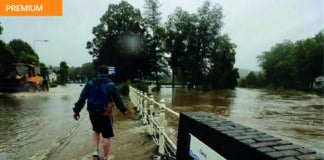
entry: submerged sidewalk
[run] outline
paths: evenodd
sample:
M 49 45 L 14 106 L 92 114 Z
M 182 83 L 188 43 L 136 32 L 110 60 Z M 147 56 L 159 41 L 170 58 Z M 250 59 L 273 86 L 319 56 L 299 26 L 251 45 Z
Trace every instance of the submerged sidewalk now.
M 149 135 L 145 133 L 146 129 L 137 118 L 133 105 L 129 101 L 129 99 L 124 97 L 123 100 L 128 109 L 128 113 L 126 117 L 115 107 L 113 111 L 114 123 L 114 132 L 115 136 L 111 140 L 111 148 L 110 155 L 112 155 L 113 160 L 151 160 L 153 156 L 157 151 L 157 146 Z M 60 151 L 56 151 L 55 155 L 49 156 L 54 160 L 64 160 L 68 159 L 77 160 L 93 160 L 91 155 L 93 151 L 92 138 L 92 133 L 90 121 L 88 115 L 87 111 L 81 111 L 81 118 L 79 122 L 75 122 L 80 126 L 77 126 L 71 137 L 69 141 Z M 99 151 L 102 157 L 103 150 L 102 149 L 102 142 L 101 142 Z

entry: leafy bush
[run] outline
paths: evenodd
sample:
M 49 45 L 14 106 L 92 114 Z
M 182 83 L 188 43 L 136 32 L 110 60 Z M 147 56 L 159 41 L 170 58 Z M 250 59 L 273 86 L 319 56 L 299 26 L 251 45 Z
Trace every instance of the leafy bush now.
M 130 82 L 125 82 L 123 83 L 122 83 L 118 85 L 118 89 L 121 95 L 128 96 L 129 94 L 129 86 Z
M 137 89 L 138 89 L 147 93 L 149 89 L 148 85 L 143 81 L 137 81 L 133 83 L 132 82 L 132 86 Z
M 148 85 L 143 81 L 137 81 L 132 83 L 129 81 L 121 83 L 118 86 L 118 91 L 119 91 L 121 95 L 128 96 L 129 94 L 129 85 L 130 85 L 135 88 L 141 91 L 143 91 L 147 93 L 149 89 Z

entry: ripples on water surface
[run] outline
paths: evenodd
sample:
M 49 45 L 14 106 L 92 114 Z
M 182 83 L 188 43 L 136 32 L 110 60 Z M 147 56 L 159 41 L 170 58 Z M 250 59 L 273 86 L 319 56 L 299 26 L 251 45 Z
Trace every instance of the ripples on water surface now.
M 45 93 L 41 92 L 35 93 L 26 93 L 0 94 L 0 160 L 31 159 L 42 159 L 50 154 L 54 150 L 59 149 L 65 141 L 63 139 L 71 135 L 73 128 L 75 128 L 75 123 L 72 123 L 71 115 L 72 99 L 75 100 L 77 93 L 73 94 L 71 91 L 67 92 L 65 88 L 57 87 L 54 92 Z
M 194 111 L 202 111 L 209 112 L 222 117 L 247 126 L 250 127 L 255 128 L 273 135 L 316 150 L 322 152 L 324 151 L 324 100 L 323 96 L 294 91 L 279 91 L 256 89 L 248 89 L 238 88 L 234 90 L 223 90 L 207 92 L 199 91 L 190 91 L 183 89 L 179 89 L 163 88 L 159 93 L 154 95 L 159 99 L 165 99 L 168 106 L 179 112 Z M 174 117 L 168 123 L 176 127 L 177 123 L 174 122 Z
M 76 157 L 92 152 L 90 136 L 89 123 L 86 111 L 81 112 L 81 122 L 77 123 L 71 118 L 73 104 L 78 97 L 81 89 L 80 85 L 70 85 L 66 87 L 60 87 L 53 89 L 48 93 L 39 92 L 33 93 L 0 94 L 0 160 L 32 159 L 33 160 L 61 160 L 70 159 L 66 156 Z M 249 89 L 223 90 L 210 92 L 194 91 L 190 91 L 183 89 L 178 89 L 162 88 L 161 92 L 155 95 L 156 99 L 165 99 L 168 106 L 179 112 L 192 111 L 203 111 L 212 113 L 241 124 L 267 132 L 271 134 L 304 146 L 312 148 L 323 152 L 324 148 L 324 112 L 323 97 L 311 94 L 307 94 L 300 92 L 276 91 L 253 89 Z M 168 115 L 168 125 L 174 126 L 165 128 L 176 137 L 177 131 L 177 119 Z M 116 123 L 116 128 L 123 127 L 134 124 L 129 122 L 120 126 Z M 116 147 L 115 153 L 122 148 Z M 142 143 L 140 138 L 135 143 Z M 81 158 L 74 158 L 78 160 Z
M 56 88 L 51 89 L 49 93 L 40 92 L 34 93 L 28 93 L 0 94 L 0 160 L 88 160 L 92 160 L 91 154 L 93 151 L 91 135 L 92 134 L 91 127 L 87 112 L 85 108 L 80 114 L 82 118 L 78 121 L 74 121 L 72 117 L 72 108 L 80 93 L 82 87 L 76 84 L 72 84 L 64 87 L 60 86 Z M 156 146 L 146 134 L 141 134 L 146 129 L 142 127 L 136 128 L 137 122 L 132 115 L 132 111 L 130 107 L 130 113 L 126 117 L 117 111 L 117 109 L 113 112 L 115 123 L 114 121 L 115 136 L 112 141 L 112 153 L 117 155 L 118 159 L 148 160 L 156 152 Z M 127 99 L 124 101 L 126 106 L 129 106 Z M 130 150 L 135 152 L 125 153 L 125 150 Z M 116 142 L 124 144 L 120 146 Z M 131 158 L 130 155 L 137 156 Z

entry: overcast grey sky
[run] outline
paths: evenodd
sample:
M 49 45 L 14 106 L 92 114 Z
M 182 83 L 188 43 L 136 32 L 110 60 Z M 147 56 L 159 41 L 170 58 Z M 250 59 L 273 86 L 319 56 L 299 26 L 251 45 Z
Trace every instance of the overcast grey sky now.
M 211 0 L 212 3 L 217 3 L 222 6 L 224 15 L 222 33 L 227 33 L 230 37 L 232 42 L 237 45 L 236 52 L 236 60 L 235 67 L 253 70 L 260 70 L 256 57 L 266 51 L 276 44 L 288 40 L 294 41 L 312 37 L 324 28 L 324 0 L 216 0 Z M 109 3 L 119 3 L 121 0 L 63 0 L 63 16 L 55 17 L 0 17 L 0 22 L 4 29 L 3 33 L 0 38 L 7 43 L 14 39 L 20 39 L 29 43 L 34 49 L 40 57 L 40 61 L 50 65 L 58 65 L 62 61 L 66 61 L 69 66 L 80 66 L 84 63 L 93 61 L 85 47 L 87 41 L 92 40 L 92 28 L 99 23 L 99 19 L 107 9 Z M 161 6 L 160 10 L 163 15 L 163 22 L 167 20 L 167 16 L 173 13 L 175 8 L 178 6 L 191 13 L 195 13 L 198 8 L 202 6 L 203 0 L 160 0 Z M 144 0 L 125 0 L 137 8 L 143 9 L 144 4 Z M 47 43 L 34 40 L 46 40 L 50 40 Z

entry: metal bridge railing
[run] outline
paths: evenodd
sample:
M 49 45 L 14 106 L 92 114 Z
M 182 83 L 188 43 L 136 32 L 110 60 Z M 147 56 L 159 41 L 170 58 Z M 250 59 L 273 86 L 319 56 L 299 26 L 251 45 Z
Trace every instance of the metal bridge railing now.
M 165 132 L 166 119 L 165 114 L 166 111 L 179 118 L 179 113 L 178 113 L 167 107 L 166 106 L 164 100 L 162 100 L 158 102 L 154 100 L 153 95 L 148 96 L 147 93 L 145 93 L 130 86 L 129 89 L 129 96 L 132 103 L 136 108 L 137 106 L 137 111 L 140 115 L 142 118 L 142 122 L 143 124 L 148 126 L 148 134 L 152 136 L 154 141 L 158 146 L 158 153 L 164 156 L 175 159 L 176 152 L 177 148 L 175 143 L 171 139 Z

